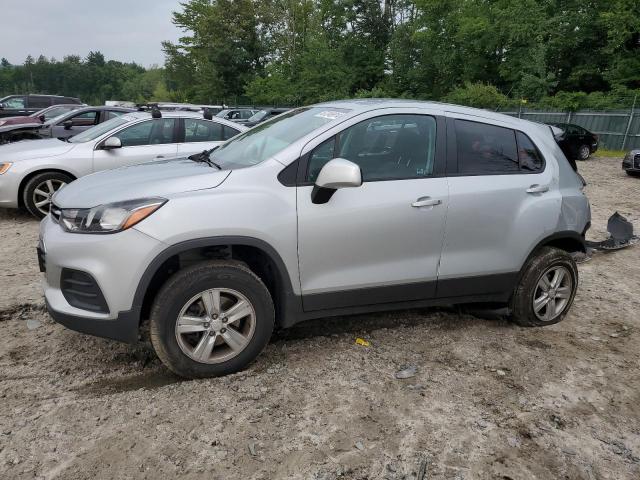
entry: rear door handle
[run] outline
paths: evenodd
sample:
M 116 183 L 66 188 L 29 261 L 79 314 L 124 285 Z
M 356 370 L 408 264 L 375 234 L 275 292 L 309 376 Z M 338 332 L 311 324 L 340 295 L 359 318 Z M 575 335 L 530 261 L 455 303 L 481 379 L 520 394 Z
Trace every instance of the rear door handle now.
M 535 193 L 544 193 L 549 191 L 549 187 L 550 186 L 546 185 L 533 184 L 525 191 L 528 193 L 534 194 Z
M 413 203 L 412 202 L 412 207 L 418 208 L 422 207 L 431 206 L 436 206 L 442 204 L 442 200 L 438 199 L 432 199 L 431 197 L 425 196 L 427 197 L 421 197 L 418 199 Z

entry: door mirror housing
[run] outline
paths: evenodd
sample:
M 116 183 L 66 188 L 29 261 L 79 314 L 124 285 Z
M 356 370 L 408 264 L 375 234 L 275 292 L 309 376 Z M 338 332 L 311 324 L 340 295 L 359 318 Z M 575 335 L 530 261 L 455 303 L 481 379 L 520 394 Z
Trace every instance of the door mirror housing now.
M 121 140 L 117 137 L 113 136 L 105 140 L 105 141 L 102 148 L 105 150 L 110 150 L 122 148 L 122 144 Z
M 6 108 L 7 108 L 6 104 L 4 103 L 0 103 L 0 110 L 2 110 Z
M 64 122 L 63 123 L 64 129 L 66 130 L 70 130 L 73 126 L 73 122 L 72 120 L 68 120 Z
M 38 117 L 38 119 L 43 123 L 45 123 L 46 119 L 45 115 L 43 114 Z
M 337 189 L 359 187 L 362 185 L 362 175 L 360 167 L 356 164 L 348 160 L 341 158 L 335 158 L 326 163 L 318 175 L 312 194 L 312 200 L 314 204 L 318 204 L 327 203 L 333 195 Z

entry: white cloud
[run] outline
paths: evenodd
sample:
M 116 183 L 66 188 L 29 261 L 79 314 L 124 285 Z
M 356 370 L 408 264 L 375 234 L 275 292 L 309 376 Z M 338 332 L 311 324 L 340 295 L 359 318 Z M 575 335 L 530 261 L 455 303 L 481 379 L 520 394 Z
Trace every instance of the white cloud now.
M 29 2 L 22 0 L 3 0 L 0 12 L 0 57 L 5 57 L 13 64 L 21 64 L 29 53 L 36 58 L 41 54 L 59 59 L 66 55 L 75 54 L 85 57 L 91 51 L 101 51 L 107 59 L 136 62 L 145 66 L 165 63 L 160 43 L 164 40 L 176 41 L 183 33 L 171 23 L 172 11 L 181 8 L 178 0 L 57 0 L 53 2 Z

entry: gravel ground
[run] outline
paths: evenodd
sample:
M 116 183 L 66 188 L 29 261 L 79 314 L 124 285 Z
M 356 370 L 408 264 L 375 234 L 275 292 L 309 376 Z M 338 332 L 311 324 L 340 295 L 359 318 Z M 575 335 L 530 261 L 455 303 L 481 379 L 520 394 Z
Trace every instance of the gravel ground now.
M 130 478 L 245 479 L 400 479 L 431 478 L 473 479 L 478 478 L 524 479 L 528 478 L 609 479 L 640 478 L 640 381 L 638 366 L 640 323 L 640 247 L 599 255 L 580 266 L 581 284 L 574 307 L 564 323 L 543 329 L 521 329 L 503 320 L 480 319 L 454 310 L 430 309 L 312 321 L 276 335 L 262 356 L 246 371 L 226 378 L 183 382 L 166 371 L 147 345 L 129 346 L 77 334 L 52 323 L 43 311 L 34 251 L 38 223 L 21 214 L 0 214 L 0 402 L 0 479 L 126 479 Z M 640 179 L 628 177 L 620 170 L 620 159 L 593 159 L 579 165 L 590 184 L 588 190 L 593 210 L 592 239 L 604 239 L 607 217 L 616 210 L 640 226 Z M 393 374 L 407 364 L 418 367 L 415 377 L 399 380 Z M 370 341 L 369 347 L 355 344 L 357 336 Z

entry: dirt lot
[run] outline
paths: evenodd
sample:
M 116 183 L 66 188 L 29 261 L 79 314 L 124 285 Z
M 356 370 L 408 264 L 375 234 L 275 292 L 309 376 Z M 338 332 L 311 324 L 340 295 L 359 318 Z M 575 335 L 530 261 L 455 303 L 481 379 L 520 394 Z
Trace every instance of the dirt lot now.
M 425 469 L 425 478 L 566 478 L 605 479 L 640 478 L 640 246 L 598 257 L 580 266 L 581 286 L 570 316 L 560 325 L 542 329 L 521 329 L 501 320 L 480 319 L 450 310 L 422 310 L 314 321 L 275 336 L 265 353 L 245 372 L 222 379 L 183 382 L 169 374 L 145 345 L 133 347 L 84 336 L 54 325 L 43 311 L 34 251 L 38 224 L 24 215 L 0 213 L 0 430 L 0 478 L 125 479 L 129 478 L 248 479 L 414 479 Z M 608 216 L 616 210 L 640 226 L 640 179 L 624 176 L 618 159 L 594 159 L 579 166 L 590 184 L 588 191 L 593 210 L 592 239 L 603 239 Z M 416 377 L 397 381 L 393 373 L 406 364 L 418 366 Z M 367 338 L 371 347 L 355 345 L 355 337 Z

